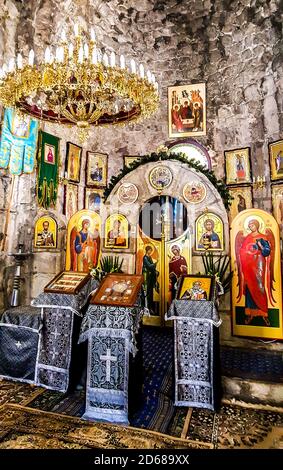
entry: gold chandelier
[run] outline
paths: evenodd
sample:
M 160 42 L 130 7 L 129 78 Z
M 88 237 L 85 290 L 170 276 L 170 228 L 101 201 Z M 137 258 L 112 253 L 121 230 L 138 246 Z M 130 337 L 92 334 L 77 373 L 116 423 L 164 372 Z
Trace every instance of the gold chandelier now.
M 154 75 L 148 70 L 146 74 L 142 63 L 138 67 L 133 59 L 127 64 L 123 55 L 120 56 L 118 65 L 114 52 L 103 54 L 97 46 L 94 30 L 90 29 L 90 34 L 80 30 L 79 24 L 75 24 L 73 38 L 67 37 L 64 30 L 56 48 L 47 47 L 43 58 L 36 61 L 34 51 L 30 50 L 28 60 L 25 61 L 20 53 L 0 69 L 0 100 L 5 107 L 14 107 L 38 119 L 70 125 L 77 125 L 80 131 L 79 135 L 82 140 L 86 137 L 90 126 L 111 125 L 117 125 L 132 121 L 137 121 L 151 115 L 157 110 L 159 101 L 158 88 Z

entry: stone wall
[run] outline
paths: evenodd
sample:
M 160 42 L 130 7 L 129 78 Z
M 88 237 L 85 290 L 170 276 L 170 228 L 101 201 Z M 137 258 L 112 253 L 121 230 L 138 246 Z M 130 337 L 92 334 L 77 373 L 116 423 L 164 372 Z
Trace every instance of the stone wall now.
M 123 167 L 123 154 L 136 155 L 151 152 L 168 140 L 167 86 L 190 83 L 207 82 L 207 136 L 197 139 L 210 150 L 214 170 L 219 178 L 224 176 L 224 150 L 250 146 L 251 150 L 253 176 L 265 175 L 267 179 L 266 189 L 254 193 L 255 207 L 271 210 L 269 165 L 268 160 L 268 142 L 282 138 L 283 77 L 282 70 L 282 9 L 280 0 L 165 0 L 109 0 L 82 0 L 58 2 L 54 0 L 0 0 L 0 64 L 7 61 L 18 49 L 27 55 L 29 48 L 34 48 L 37 57 L 42 58 L 46 46 L 54 42 L 58 37 L 63 26 L 72 27 L 78 19 L 83 26 L 89 22 L 95 27 L 98 42 L 106 48 L 142 63 L 154 73 L 160 86 L 160 107 L 155 116 L 137 125 L 132 124 L 118 129 L 98 128 L 93 130 L 84 145 L 83 162 L 79 195 L 79 209 L 83 208 L 84 174 L 86 150 L 105 152 L 109 155 L 109 179 Z M 4 292 L 10 293 L 13 261 L 6 253 L 16 248 L 19 238 L 19 229 L 24 230 L 24 239 L 28 248 L 32 246 L 33 229 L 32 224 L 39 212 L 35 198 L 35 174 L 16 177 L 14 183 L 14 196 L 11 205 L 11 215 L 5 252 L 0 254 L 0 277 L 0 300 L 1 306 L 7 305 L 7 296 Z M 55 255 L 37 253 L 26 262 L 24 268 L 23 298 L 27 302 L 36 292 L 36 288 L 31 292 L 31 278 L 38 279 L 38 290 L 45 283 L 45 279 L 53 277 L 53 272 L 64 265 L 65 250 L 61 250 Z M 76 131 L 56 125 L 45 124 L 43 129 L 60 137 L 60 143 L 62 164 L 61 171 L 62 177 L 67 141 L 78 142 Z M 4 233 L 11 181 L 8 173 L 3 171 L 0 181 L 0 232 Z M 62 215 L 63 189 L 61 184 L 57 204 L 54 213 L 58 220 L 67 223 Z M 225 314 L 226 333 L 224 339 L 230 342 L 229 315 Z

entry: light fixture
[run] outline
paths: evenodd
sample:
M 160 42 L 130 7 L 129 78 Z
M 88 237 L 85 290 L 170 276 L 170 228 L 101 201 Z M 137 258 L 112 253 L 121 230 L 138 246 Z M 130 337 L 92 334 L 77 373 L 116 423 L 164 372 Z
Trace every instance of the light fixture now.
M 153 75 L 149 70 L 145 71 L 142 63 L 138 66 L 132 58 L 128 63 L 122 54 L 118 60 L 114 53 L 101 52 L 96 43 L 95 33 L 92 28 L 89 34 L 81 30 L 78 24 L 74 25 L 74 39 L 67 37 L 66 32 L 62 32 L 61 39 L 57 46 L 48 46 L 45 51 L 44 57 L 37 59 L 32 49 L 29 54 L 26 60 L 18 53 L 16 59 L 12 59 L 0 69 L 0 100 L 5 107 L 15 107 L 26 113 L 39 119 L 65 124 L 78 126 L 81 140 L 86 138 L 90 126 L 111 125 L 116 125 L 139 120 L 150 116 L 156 111 L 159 103 L 158 86 Z
M 253 177 L 253 186 L 255 190 L 264 189 L 266 185 L 266 178 L 264 175 L 262 176 Z

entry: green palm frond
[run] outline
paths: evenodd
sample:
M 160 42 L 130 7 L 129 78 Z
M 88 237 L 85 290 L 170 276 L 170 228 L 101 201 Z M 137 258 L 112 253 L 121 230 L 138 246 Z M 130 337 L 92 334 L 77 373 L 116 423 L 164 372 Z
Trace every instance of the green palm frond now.
M 230 270 L 230 258 L 228 254 L 222 255 L 216 255 L 212 252 L 207 252 L 204 254 L 202 254 L 202 259 L 204 267 L 205 273 L 206 275 L 217 276 L 223 287 L 225 294 L 230 288 L 233 274 Z
M 122 273 L 123 271 L 122 272 L 123 259 L 120 260 L 119 256 L 114 256 L 116 257 L 109 255 L 111 256 L 105 256 L 101 258 L 100 263 L 100 267 L 95 268 L 90 271 L 90 273 L 93 277 L 99 281 L 101 281 L 106 274 L 111 273 Z

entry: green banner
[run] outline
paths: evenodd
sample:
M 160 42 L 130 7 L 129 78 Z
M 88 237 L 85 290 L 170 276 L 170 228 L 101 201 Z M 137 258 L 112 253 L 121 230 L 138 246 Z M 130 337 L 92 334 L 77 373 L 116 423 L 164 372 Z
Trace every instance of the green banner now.
M 55 207 L 57 197 L 58 179 L 59 142 L 59 138 L 40 130 L 39 137 L 38 168 L 37 191 L 38 204 L 47 210 L 50 206 Z

